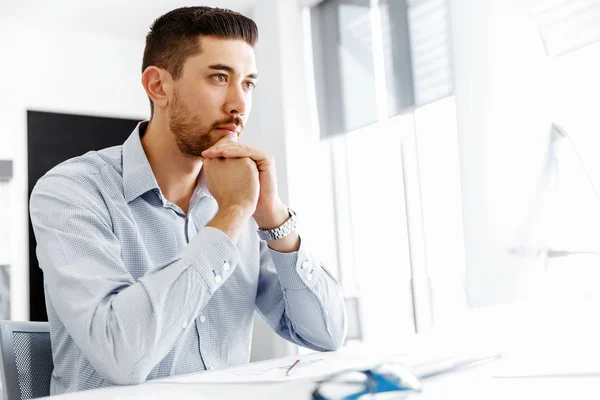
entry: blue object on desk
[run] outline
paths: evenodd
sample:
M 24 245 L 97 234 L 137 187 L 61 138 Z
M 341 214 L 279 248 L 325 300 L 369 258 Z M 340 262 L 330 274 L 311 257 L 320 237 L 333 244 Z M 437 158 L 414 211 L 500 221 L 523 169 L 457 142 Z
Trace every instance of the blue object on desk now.
M 422 390 L 420 381 L 415 375 L 403 366 L 398 364 L 382 364 L 374 368 L 360 371 L 344 371 L 319 382 L 317 388 L 312 392 L 312 400 L 352 400 L 357 399 L 365 395 L 370 394 L 376 396 L 371 398 L 377 398 L 376 394 L 394 392 L 416 393 Z

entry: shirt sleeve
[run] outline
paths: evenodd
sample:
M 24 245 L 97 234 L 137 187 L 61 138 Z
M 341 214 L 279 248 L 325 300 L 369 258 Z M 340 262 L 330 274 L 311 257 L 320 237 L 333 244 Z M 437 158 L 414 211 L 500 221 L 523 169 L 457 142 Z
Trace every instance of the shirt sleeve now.
M 276 331 L 281 337 L 299 345 L 319 351 L 333 351 L 341 347 L 344 341 L 347 329 L 346 315 L 342 290 L 340 285 L 319 261 L 309 253 L 302 241 L 297 252 L 289 253 L 281 253 L 269 248 L 266 242 L 261 241 L 261 264 L 256 305 L 258 313 L 272 329 Z
M 194 326 L 193 320 L 215 292 L 233 272 L 239 263 L 238 250 L 228 236 L 218 229 L 207 227 L 200 230 L 178 258 L 166 267 L 134 280 L 122 261 L 120 242 L 113 232 L 111 219 L 101 195 L 82 183 L 75 177 L 60 175 L 47 175 L 38 182 L 31 196 L 30 208 L 31 218 L 37 242 L 37 255 L 44 274 L 45 288 L 58 316 L 75 343 L 100 375 L 112 384 L 133 384 L 145 381 L 152 368 L 163 359 L 186 330 Z M 225 260 L 231 267 L 226 271 L 222 269 Z

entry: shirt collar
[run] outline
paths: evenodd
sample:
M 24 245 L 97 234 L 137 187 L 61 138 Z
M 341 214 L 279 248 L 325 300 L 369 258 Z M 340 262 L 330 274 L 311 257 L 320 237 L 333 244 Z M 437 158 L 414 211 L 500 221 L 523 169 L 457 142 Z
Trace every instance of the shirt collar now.
M 160 198 L 165 203 L 162 193 L 155 178 L 141 142 L 141 138 L 144 134 L 148 125 L 149 121 L 141 121 L 137 126 L 125 142 L 123 146 L 123 182 L 125 199 L 128 203 L 140 196 L 152 190 L 157 190 Z M 201 171 L 195 190 L 197 197 L 210 196 L 204 175 Z
M 129 202 L 151 190 L 159 188 L 141 143 L 141 139 L 148 125 L 148 121 L 141 121 L 137 126 L 125 142 L 123 146 L 123 183 L 125 200 Z

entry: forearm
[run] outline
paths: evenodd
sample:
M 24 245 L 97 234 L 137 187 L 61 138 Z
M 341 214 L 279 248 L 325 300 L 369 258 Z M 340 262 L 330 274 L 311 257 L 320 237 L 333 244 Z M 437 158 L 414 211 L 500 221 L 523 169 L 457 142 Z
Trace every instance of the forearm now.
M 295 343 L 317 350 L 334 350 L 340 347 L 343 343 L 346 331 L 346 318 L 343 295 L 340 284 L 321 266 L 319 262 L 301 247 L 297 253 L 281 253 L 271 250 L 267 250 L 272 260 L 272 269 L 267 266 L 261 275 L 260 289 L 257 305 L 264 317 L 281 336 Z
M 59 260 L 60 268 L 47 268 L 48 289 L 54 306 L 69 333 L 96 370 L 108 381 L 117 384 L 131 384 L 143 382 L 154 366 L 165 357 L 183 332 L 194 325 L 194 319 L 216 291 L 235 270 L 239 257 L 232 242 L 214 229 L 208 228 L 200 231 L 175 262 L 134 282 L 124 282 L 124 275 L 111 275 L 102 269 L 107 263 L 89 259 L 83 269 L 79 264 L 68 265 Z M 98 277 L 91 271 L 83 276 L 66 272 L 91 268 Z M 51 262 L 43 251 L 43 264 L 48 266 Z M 230 262 L 229 270 L 225 271 L 223 267 L 224 260 Z
M 220 286 L 224 284 L 239 264 L 239 253 L 233 241 L 221 230 L 210 227 L 202 228 L 180 253 L 173 247 L 172 259 L 164 259 L 145 253 L 142 244 L 131 238 L 126 242 L 115 233 L 114 221 L 102 198 L 76 177 L 51 174 L 39 181 L 32 194 L 30 206 L 31 220 L 37 241 L 37 256 L 44 273 L 45 289 L 56 315 L 83 355 L 106 381 L 116 384 L 141 383 L 156 365 L 168 354 L 183 332 L 193 326 L 194 319 Z
M 247 222 L 250 217 L 250 213 L 245 208 L 237 206 L 229 206 L 220 208 L 217 214 L 207 225 L 207 227 L 212 227 L 220 230 L 226 234 L 233 242 L 237 242 Z
M 76 343 L 87 343 L 80 347 L 90 362 L 102 377 L 114 384 L 136 384 L 144 382 L 154 366 L 167 355 L 181 334 L 194 325 L 194 318 L 206 304 L 211 296 L 210 290 L 195 269 L 189 268 L 182 271 L 174 280 L 172 274 L 180 266 L 172 265 L 154 274 L 148 275 L 119 293 L 106 299 L 99 304 L 92 316 L 77 321 L 77 325 L 68 329 L 73 337 L 77 336 Z M 164 290 L 158 292 L 159 286 L 167 286 Z

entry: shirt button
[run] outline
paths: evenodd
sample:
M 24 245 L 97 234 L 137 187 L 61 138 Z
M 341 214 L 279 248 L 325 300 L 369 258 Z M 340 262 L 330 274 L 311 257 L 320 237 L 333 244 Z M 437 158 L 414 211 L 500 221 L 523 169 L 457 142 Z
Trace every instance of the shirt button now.
M 206 321 L 206 317 L 203 315 L 201 315 L 200 318 L 200 322 L 203 323 Z
M 215 369 L 215 367 L 213 366 L 209 366 L 209 370 L 211 370 L 211 371 Z
M 183 330 L 184 329 L 187 327 L 188 323 L 187 321 L 183 321 L 182 326 Z
M 227 271 L 230 269 L 230 264 L 228 262 L 224 262 L 223 267 L 224 270 Z
M 309 263 L 308 260 L 305 260 L 301 265 L 301 269 L 306 269 L 309 267 Z
M 219 275 L 215 275 L 214 279 L 216 283 L 220 283 L 222 280 L 221 276 Z
M 313 271 L 314 270 L 310 269 L 307 274 L 307 278 L 309 281 L 312 280 L 313 275 Z

